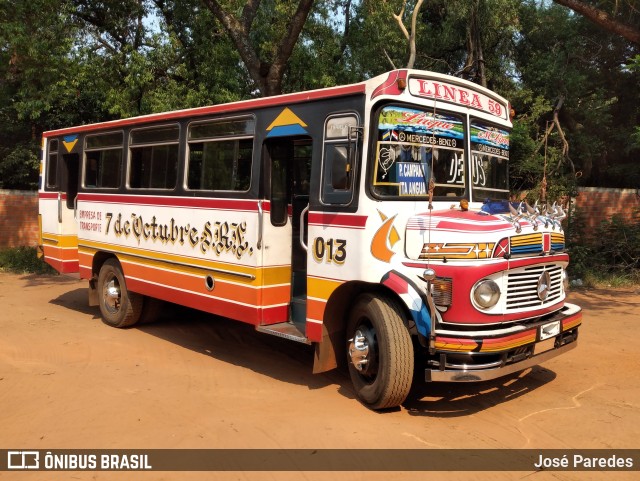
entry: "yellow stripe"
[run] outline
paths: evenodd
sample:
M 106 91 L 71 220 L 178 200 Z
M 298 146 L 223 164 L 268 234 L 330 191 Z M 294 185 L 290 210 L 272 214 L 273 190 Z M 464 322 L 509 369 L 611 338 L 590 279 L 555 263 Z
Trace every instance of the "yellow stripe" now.
M 517 236 L 511 237 L 511 242 L 510 240 L 512 246 L 518 246 L 539 243 L 542 241 L 542 234 L 531 234 L 529 235 Z
M 262 273 L 262 277 L 264 285 L 270 285 L 287 284 L 291 282 L 291 266 L 268 266 L 261 269 Z
M 477 343 L 472 344 L 452 343 L 442 341 L 438 341 L 434 344 L 436 348 L 446 350 L 458 352 L 470 352 L 477 348 Z
M 331 280 L 319 278 L 309 277 L 308 280 L 308 297 L 319 299 L 323 299 L 327 300 L 336 289 L 342 285 L 344 281 Z
M 78 248 L 78 239 L 77 235 L 63 235 L 55 234 L 47 232 L 42 232 L 42 240 L 44 245 L 50 245 L 62 248 Z
M 253 284 L 269 286 L 271 285 L 286 284 L 290 283 L 291 270 L 290 266 L 276 266 L 260 268 L 233 264 L 204 259 L 200 259 L 165 253 L 160 253 L 143 249 L 120 246 L 98 242 L 83 240 L 78 252 L 89 255 L 93 255 L 99 251 L 104 251 L 116 253 L 124 260 L 135 262 L 161 269 L 170 270 L 190 274 L 199 274 L 202 269 L 217 269 L 223 271 L 229 271 L 229 275 L 219 271 L 220 276 L 235 280 L 242 279 Z M 238 275 L 252 277 L 248 278 L 237 277 Z

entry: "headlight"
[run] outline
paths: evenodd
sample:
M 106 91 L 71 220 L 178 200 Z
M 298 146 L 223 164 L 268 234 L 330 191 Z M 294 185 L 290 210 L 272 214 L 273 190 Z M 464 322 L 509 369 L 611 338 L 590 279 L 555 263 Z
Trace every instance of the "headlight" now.
M 477 284 L 473 292 L 473 298 L 478 307 L 485 309 L 493 307 L 498 301 L 501 294 L 499 286 L 492 280 L 483 280 Z

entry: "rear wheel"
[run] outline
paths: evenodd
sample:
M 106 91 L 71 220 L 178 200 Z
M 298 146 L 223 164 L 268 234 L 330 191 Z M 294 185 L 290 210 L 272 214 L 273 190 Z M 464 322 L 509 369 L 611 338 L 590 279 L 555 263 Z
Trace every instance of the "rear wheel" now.
M 413 347 L 410 335 L 404 324 L 401 309 L 390 299 L 366 294 L 359 298 L 351 312 L 347 328 L 347 357 L 350 376 L 359 400 L 372 409 L 382 409 L 398 406 L 405 400 L 410 390 L 414 371 L 414 358 Z
M 142 311 L 144 296 L 128 291 L 120 264 L 116 259 L 111 258 L 105 261 L 100 270 L 98 278 L 98 290 L 100 303 L 99 304 L 103 322 L 113 327 L 123 328 L 131 326 L 139 321 Z

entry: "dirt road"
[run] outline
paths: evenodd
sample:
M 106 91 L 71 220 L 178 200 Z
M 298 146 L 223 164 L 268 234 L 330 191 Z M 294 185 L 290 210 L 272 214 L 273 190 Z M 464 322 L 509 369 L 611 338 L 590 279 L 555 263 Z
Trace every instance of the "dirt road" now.
M 640 290 L 574 291 L 569 298 L 586 309 L 578 348 L 544 365 L 509 378 L 478 385 L 438 384 L 418 387 L 402 409 L 383 413 L 370 412 L 356 401 L 347 375 L 341 372 L 312 375 L 312 348 L 261 334 L 246 325 L 179 308 L 169 310 L 164 321 L 121 331 L 102 324 L 97 309 L 88 307 L 86 283 L 69 278 L 0 274 L 0 449 L 121 448 L 537 448 L 640 448 Z M 159 473 L 4 473 L 0 473 L 0 479 L 32 480 L 95 479 L 301 479 L 439 479 L 436 473 L 302 473 Z M 633 479 L 632 473 L 554 473 L 534 473 L 535 479 Z M 451 473 L 446 479 L 489 479 L 484 473 Z M 521 479 L 533 473 L 492 473 L 490 479 Z

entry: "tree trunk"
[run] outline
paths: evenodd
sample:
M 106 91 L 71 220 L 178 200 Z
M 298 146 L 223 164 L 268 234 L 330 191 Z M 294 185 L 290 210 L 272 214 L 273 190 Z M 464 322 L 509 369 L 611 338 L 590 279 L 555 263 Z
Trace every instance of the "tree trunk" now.
M 552 0 L 556 3 L 567 7 L 583 16 L 592 22 L 611 32 L 619 35 L 631 42 L 640 45 L 640 30 L 631 26 L 622 23 L 616 20 L 608 13 L 591 5 L 579 0 Z
M 406 68 L 413 68 L 416 60 L 416 37 L 417 19 L 424 0 L 418 0 L 413 10 L 411 24 L 411 31 L 409 32 L 404 24 L 403 18 L 407 3 L 407 0 L 405 0 L 399 14 L 392 14 L 397 23 L 401 31 L 407 40 L 409 45 L 409 58 L 407 62 Z
M 240 19 L 235 18 L 233 14 L 223 8 L 217 0 L 202 0 L 205 5 L 221 23 L 234 44 L 249 74 L 258 87 L 262 96 L 270 96 L 282 93 L 282 82 L 286 66 L 315 0 L 299 0 L 297 9 L 279 40 L 274 59 L 261 59 L 251 43 L 250 36 L 252 24 L 260 4 L 260 0 L 247 0 Z

